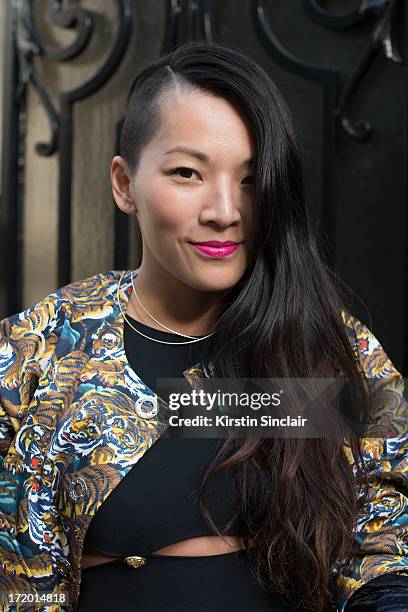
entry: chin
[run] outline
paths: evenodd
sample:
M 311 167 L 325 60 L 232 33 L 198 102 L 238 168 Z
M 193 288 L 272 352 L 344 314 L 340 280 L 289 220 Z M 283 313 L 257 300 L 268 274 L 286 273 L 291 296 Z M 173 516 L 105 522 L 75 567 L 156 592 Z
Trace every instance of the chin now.
M 197 270 L 197 273 L 192 280 L 191 286 L 199 290 L 203 291 L 212 292 L 223 291 L 229 289 L 239 282 L 245 272 L 246 267 L 231 266 L 229 270 L 227 266 L 217 268 L 212 267 L 204 270 L 202 266 Z

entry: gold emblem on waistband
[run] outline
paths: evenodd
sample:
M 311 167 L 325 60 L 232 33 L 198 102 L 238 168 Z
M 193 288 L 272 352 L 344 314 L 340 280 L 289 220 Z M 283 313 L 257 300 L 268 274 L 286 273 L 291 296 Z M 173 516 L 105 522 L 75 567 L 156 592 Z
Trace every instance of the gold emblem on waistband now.
M 139 556 L 129 556 L 125 558 L 125 562 L 132 567 L 137 568 L 138 568 L 146 564 L 146 558 Z

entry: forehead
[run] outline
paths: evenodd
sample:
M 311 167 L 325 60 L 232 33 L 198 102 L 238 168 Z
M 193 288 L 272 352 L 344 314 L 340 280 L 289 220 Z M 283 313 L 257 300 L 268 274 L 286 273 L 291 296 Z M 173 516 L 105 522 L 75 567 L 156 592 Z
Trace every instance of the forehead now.
M 162 95 L 158 102 L 161 124 L 159 129 L 149 144 L 157 150 L 165 150 L 178 145 L 190 146 L 204 150 L 208 147 L 214 154 L 214 148 L 223 151 L 235 151 L 240 155 L 250 157 L 254 152 L 253 137 L 247 121 L 241 112 L 230 102 L 224 98 L 203 90 L 190 88 L 178 88 Z

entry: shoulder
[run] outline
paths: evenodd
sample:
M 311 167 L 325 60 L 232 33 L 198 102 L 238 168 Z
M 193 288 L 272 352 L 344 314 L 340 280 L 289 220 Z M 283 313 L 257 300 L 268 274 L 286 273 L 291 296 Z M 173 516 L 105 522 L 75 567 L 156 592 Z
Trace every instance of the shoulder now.
M 72 282 L 60 288 L 56 291 L 56 295 L 63 301 L 72 303 L 74 305 L 88 299 L 90 299 L 95 302 L 111 297 L 115 297 L 115 291 L 117 291 L 118 285 L 121 277 L 127 271 L 115 270 L 104 272 L 100 272 L 86 278 Z
M 47 295 L 31 307 L 1 320 L 0 325 L 0 353 L 11 358 L 11 348 L 21 348 L 25 354 L 33 352 L 34 347 L 39 350 L 49 338 L 57 341 L 66 322 L 75 323 L 85 319 L 96 319 L 103 318 L 114 312 L 119 283 L 122 276 L 126 275 L 126 271 L 113 270 L 106 272 L 101 272 L 81 280 L 75 281 L 59 288 Z
M 58 289 L 56 293 L 61 307 L 69 313 L 69 317 L 77 320 L 83 318 L 98 318 L 109 314 L 115 306 L 120 282 L 122 277 L 126 275 L 126 271 L 120 270 L 112 270 L 105 272 L 101 272 L 80 280 L 73 282 Z

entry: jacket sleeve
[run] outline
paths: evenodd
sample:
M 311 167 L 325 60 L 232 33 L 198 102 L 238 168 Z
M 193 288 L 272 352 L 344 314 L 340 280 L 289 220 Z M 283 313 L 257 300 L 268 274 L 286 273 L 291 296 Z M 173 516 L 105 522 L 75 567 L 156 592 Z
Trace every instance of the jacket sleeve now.
M 367 467 L 369 487 L 368 498 L 360 510 L 354 537 L 357 544 L 357 553 L 350 563 L 335 572 L 337 611 L 342 612 L 347 609 L 347 602 L 358 589 L 377 577 L 395 572 L 408 572 L 408 404 L 404 396 L 404 379 L 394 366 L 379 342 L 368 328 L 352 315 L 347 315 L 346 322 L 355 353 L 366 377 L 371 394 L 373 422 L 385 428 L 382 437 L 367 436 L 361 439 L 361 444 L 364 461 Z M 356 465 L 346 445 L 345 451 L 356 475 Z M 356 494 L 361 495 L 359 486 Z
M 16 444 L 18 435 L 27 419 L 35 392 L 41 390 L 41 379 L 55 360 L 56 347 L 66 315 L 60 294 L 56 292 L 49 295 L 34 306 L 0 321 L 0 610 L 13 612 L 23 604 L 10 603 L 10 596 L 14 593 L 22 593 L 37 594 L 36 580 L 40 579 L 49 557 L 33 541 L 30 534 L 31 528 L 36 527 L 38 516 L 32 513 L 32 507 L 37 508 L 35 501 L 30 507 L 28 502 L 30 491 L 25 489 L 29 475 L 24 462 L 28 459 L 21 454 L 21 445 Z M 43 497 L 38 503 L 47 503 L 47 498 Z M 26 448 L 25 444 L 31 442 L 29 437 L 22 445 Z
M 46 369 L 51 360 L 53 349 L 57 341 L 59 312 L 57 306 L 56 294 L 50 294 L 36 305 L 10 317 L 0 321 L 0 457 L 5 457 L 25 415 L 37 386 L 39 379 Z

